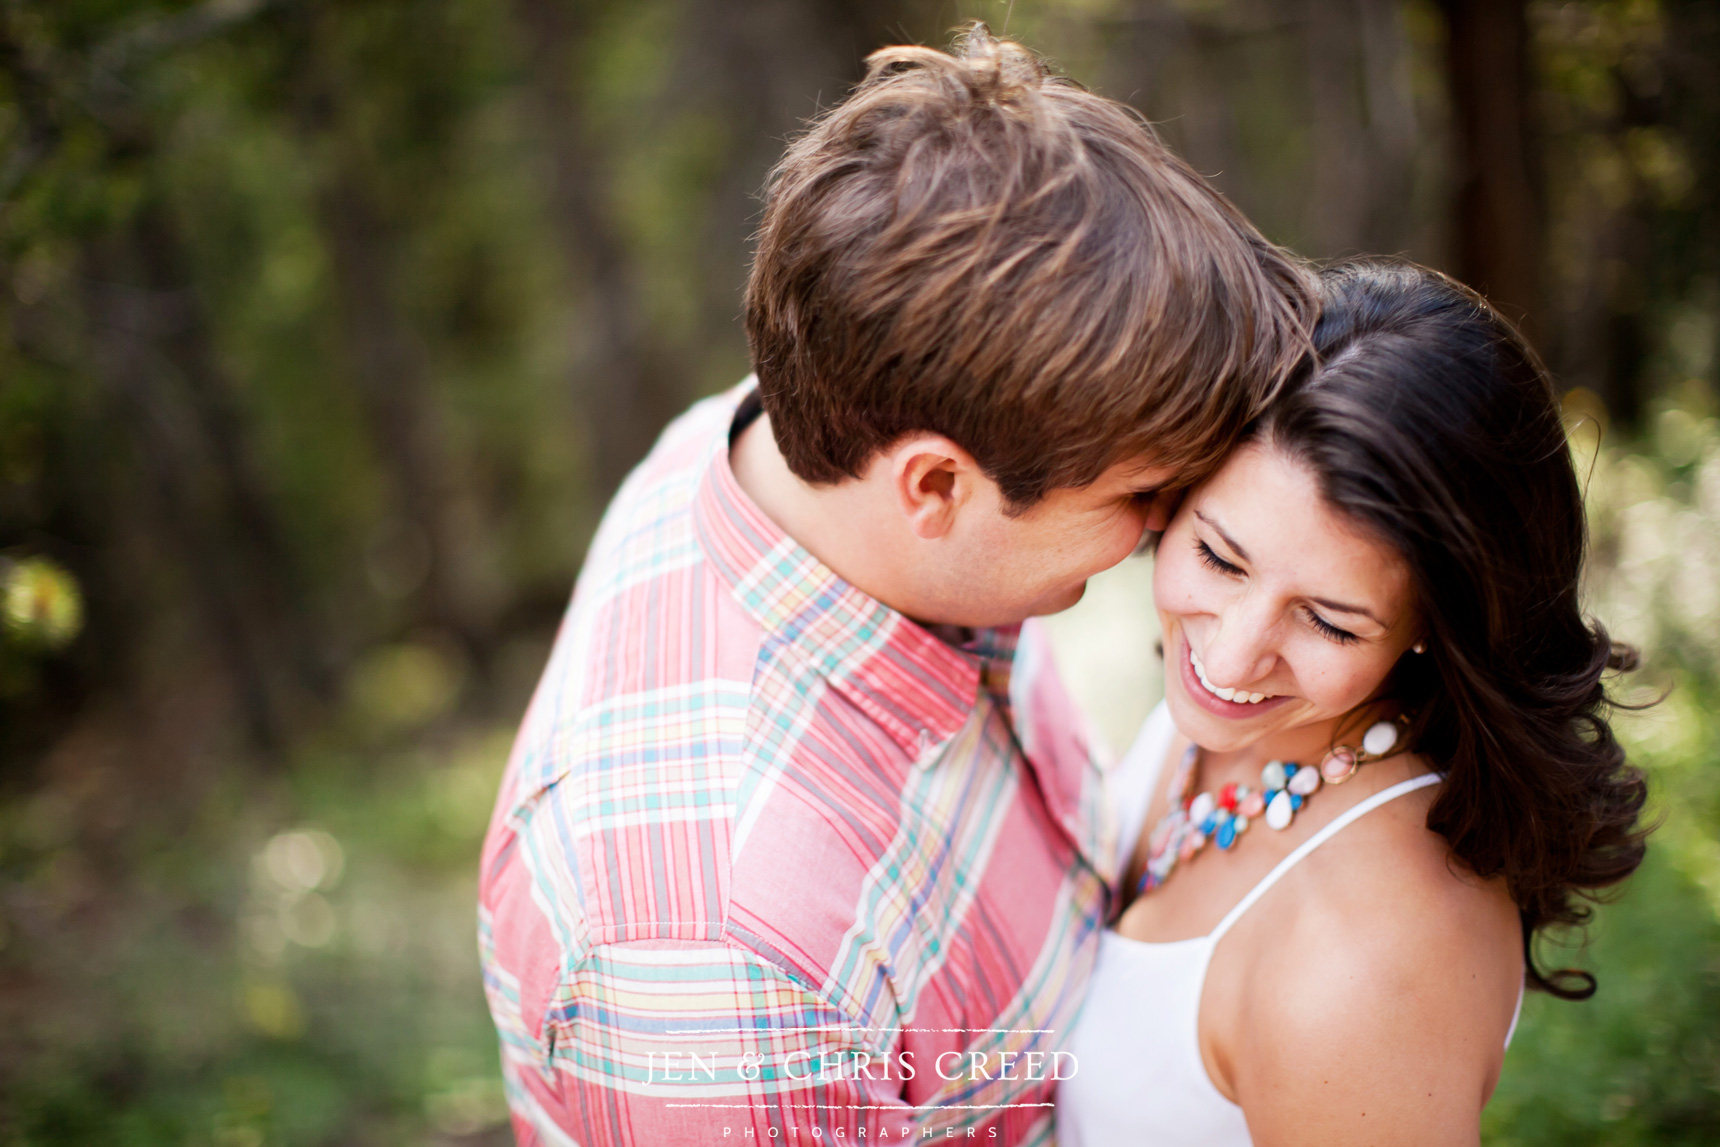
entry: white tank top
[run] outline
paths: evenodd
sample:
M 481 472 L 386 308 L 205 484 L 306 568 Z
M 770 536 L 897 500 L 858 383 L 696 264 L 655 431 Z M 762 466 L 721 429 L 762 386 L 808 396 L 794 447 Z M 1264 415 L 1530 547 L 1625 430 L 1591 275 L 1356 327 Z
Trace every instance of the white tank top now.
M 1056 1113 L 1058 1141 L 1065 1147 L 1247 1147 L 1251 1140 L 1241 1108 L 1222 1095 L 1209 1078 L 1200 1052 L 1198 1018 L 1204 980 L 1216 945 L 1241 916 L 1292 867 L 1350 823 L 1383 804 L 1441 780 L 1431 773 L 1394 785 L 1351 807 L 1291 853 L 1240 901 L 1207 936 L 1156 944 L 1131 940 L 1109 930 L 1103 935 L 1096 964 L 1069 1049 L 1075 1056 L 1075 1072 L 1058 1086 Z M 1122 847 L 1133 849 L 1175 730 L 1163 703 L 1146 721 L 1134 746 L 1113 773 L 1112 795 L 1119 813 Z M 1518 1019 L 1515 1014 L 1505 1041 L 1508 1047 Z

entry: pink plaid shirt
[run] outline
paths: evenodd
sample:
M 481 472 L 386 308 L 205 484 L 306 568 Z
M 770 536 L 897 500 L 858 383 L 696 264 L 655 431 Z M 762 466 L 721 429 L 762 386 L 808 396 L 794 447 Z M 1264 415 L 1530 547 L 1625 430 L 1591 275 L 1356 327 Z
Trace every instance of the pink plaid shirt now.
M 988 1140 L 1004 1144 L 1049 1142 L 1054 1079 L 1078 1068 L 1063 1051 L 1090 971 L 1115 874 L 1100 808 L 1100 778 L 1036 627 L 983 632 L 953 645 L 847 584 L 774 526 L 739 488 L 728 465 L 727 433 L 746 384 L 681 416 L 621 489 L 596 535 L 550 662 L 517 738 L 482 854 L 480 948 L 516 1132 L 522 1145 Z

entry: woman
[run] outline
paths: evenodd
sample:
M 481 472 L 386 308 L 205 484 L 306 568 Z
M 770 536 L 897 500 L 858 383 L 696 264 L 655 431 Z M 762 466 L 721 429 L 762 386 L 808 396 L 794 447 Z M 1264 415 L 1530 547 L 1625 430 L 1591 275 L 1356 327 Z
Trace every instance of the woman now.
M 1593 993 L 1590 976 L 1538 968 L 1532 941 L 1542 929 L 1581 922 L 1580 897 L 1632 873 L 1644 852 L 1637 819 L 1646 792 L 1608 728 L 1602 674 L 1629 658 L 1581 615 L 1578 591 L 1585 537 L 1582 501 L 1550 381 L 1516 332 L 1471 291 L 1415 265 L 1365 260 L 1326 272 L 1314 367 L 1272 406 L 1220 472 L 1192 492 L 1160 542 L 1154 583 L 1167 663 L 1167 695 L 1121 769 L 1125 841 L 1139 840 L 1127 878 L 1132 894 L 1105 940 L 1073 1046 L 1080 1069 L 1059 1091 L 1059 1138 L 1066 1144 L 1473 1144 L 1527 986 L 1572 999 Z

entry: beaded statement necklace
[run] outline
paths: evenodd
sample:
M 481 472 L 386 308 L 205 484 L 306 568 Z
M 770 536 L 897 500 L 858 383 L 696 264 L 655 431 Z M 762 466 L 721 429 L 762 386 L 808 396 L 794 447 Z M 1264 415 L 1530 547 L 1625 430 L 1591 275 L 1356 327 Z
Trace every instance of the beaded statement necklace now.
M 1222 850 L 1230 850 L 1252 822 L 1261 819 L 1273 830 L 1285 830 L 1306 801 L 1325 784 L 1342 784 L 1361 765 L 1390 755 L 1402 739 L 1399 722 L 1387 720 L 1375 723 L 1365 732 L 1360 749 L 1340 745 L 1327 752 L 1318 767 L 1271 760 L 1261 770 L 1259 788 L 1229 782 L 1215 792 L 1193 793 L 1199 759 L 1198 747 L 1191 745 L 1182 757 L 1172 783 L 1173 803 L 1150 836 L 1148 861 L 1136 887 L 1137 896 L 1163 885 L 1179 863 L 1193 857 L 1210 842 Z

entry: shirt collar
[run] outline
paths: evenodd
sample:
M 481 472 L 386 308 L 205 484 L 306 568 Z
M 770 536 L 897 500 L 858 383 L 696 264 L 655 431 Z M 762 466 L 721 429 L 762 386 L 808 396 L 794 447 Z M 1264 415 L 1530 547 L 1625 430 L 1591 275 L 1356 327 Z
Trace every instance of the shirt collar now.
M 739 486 L 729 464 L 726 432 L 716 443 L 695 498 L 694 516 L 703 551 L 742 607 L 764 630 L 765 640 L 793 646 L 800 659 L 861 708 L 917 759 L 930 759 L 927 750 L 954 735 L 968 719 L 982 684 L 992 693 L 1005 696 L 1018 626 L 964 632 L 958 645 L 950 643 L 846 582 L 776 526 Z

